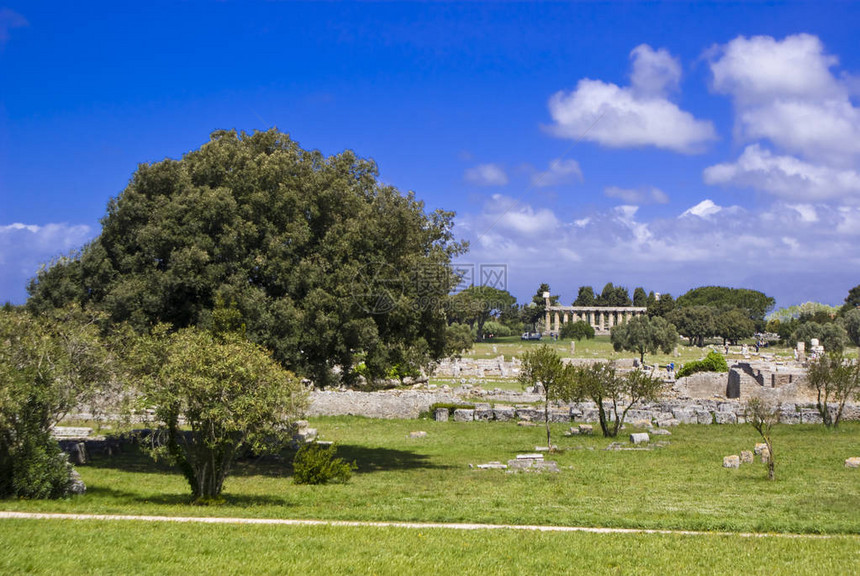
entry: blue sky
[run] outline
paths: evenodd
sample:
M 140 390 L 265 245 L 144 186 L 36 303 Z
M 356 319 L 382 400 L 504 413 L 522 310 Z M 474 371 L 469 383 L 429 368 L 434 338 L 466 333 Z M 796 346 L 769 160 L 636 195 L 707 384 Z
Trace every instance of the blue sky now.
M 714 284 L 761 289 L 785 306 L 811 300 L 837 305 L 860 280 L 860 59 L 856 38 L 860 23 L 860 6 L 849 3 L 640 4 L 626 3 L 368 3 L 216 2 L 77 3 L 31 1 L 0 4 L 0 301 L 24 302 L 26 282 L 43 263 L 95 237 L 108 200 L 122 191 L 138 163 L 178 157 L 204 143 L 213 129 L 232 128 L 249 131 L 277 126 L 305 147 L 333 154 L 348 148 L 377 161 L 383 181 L 414 192 L 430 207 L 457 211 L 456 233 L 473 245 L 463 264 L 504 264 L 510 291 L 524 301 L 544 281 L 569 304 L 581 284 L 601 288 L 607 282 L 677 295 L 695 286 Z

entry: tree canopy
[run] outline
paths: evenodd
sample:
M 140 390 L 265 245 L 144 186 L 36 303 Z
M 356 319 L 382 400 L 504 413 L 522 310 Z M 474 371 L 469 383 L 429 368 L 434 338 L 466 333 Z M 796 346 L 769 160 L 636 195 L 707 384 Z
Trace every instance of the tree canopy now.
M 497 317 L 516 309 L 516 298 L 506 291 L 486 286 L 471 286 L 451 297 L 449 316 L 453 319 L 466 324 L 471 328 L 475 328 L 477 337 L 479 341 L 483 336 L 484 324 L 493 317 Z
M 706 306 L 721 309 L 739 308 L 747 313 L 748 317 L 763 327 L 765 315 L 775 306 L 775 299 L 755 290 L 714 286 L 707 286 L 693 289 L 679 297 L 676 301 L 677 307 Z
M 453 213 L 439 210 L 428 213 L 414 195 L 378 182 L 376 165 L 348 151 L 329 157 L 303 149 L 287 135 L 274 129 L 250 134 L 227 131 L 213 132 L 209 142 L 179 159 L 139 165 L 126 189 L 109 203 L 100 236 L 80 251 L 42 270 L 29 286 L 28 308 L 37 312 L 74 301 L 106 311 L 113 322 L 128 322 L 141 332 L 163 321 L 177 328 L 208 324 L 217 297 L 236 304 L 250 340 L 269 348 L 285 367 L 314 378 L 321 385 L 333 380 L 336 365 L 349 380 L 356 357 L 362 359 L 373 376 L 383 376 L 392 366 L 420 364 L 444 354 L 447 322 L 443 304 L 456 280 L 450 261 L 466 247 L 452 238 Z
M 640 361 L 644 363 L 644 356 L 646 352 L 653 354 L 662 349 L 667 354 L 672 352 L 678 340 L 678 334 L 674 326 L 661 317 L 650 318 L 644 315 L 635 317 L 622 324 L 614 326 L 611 330 L 611 341 L 616 351 L 627 350 L 637 352 L 640 356 Z

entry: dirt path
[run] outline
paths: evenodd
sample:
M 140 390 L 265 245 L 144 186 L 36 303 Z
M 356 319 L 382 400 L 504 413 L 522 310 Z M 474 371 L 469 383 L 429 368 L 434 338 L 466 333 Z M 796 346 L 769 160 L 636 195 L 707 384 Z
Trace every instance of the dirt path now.
M 753 538 L 764 537 L 822 539 L 841 537 L 855 537 L 860 539 L 860 535 L 837 535 L 774 533 L 728 532 L 716 532 L 679 530 L 562 526 L 453 523 L 427 523 L 384 521 L 355 521 L 296 519 L 243 518 L 235 517 L 200 517 L 127 515 L 40 513 L 0 511 L 0 519 L 35 519 L 125 521 L 223 524 L 250 524 L 304 526 L 365 527 L 418 529 L 481 530 L 520 530 L 550 532 L 580 532 L 610 534 L 658 534 L 700 536 L 735 536 Z

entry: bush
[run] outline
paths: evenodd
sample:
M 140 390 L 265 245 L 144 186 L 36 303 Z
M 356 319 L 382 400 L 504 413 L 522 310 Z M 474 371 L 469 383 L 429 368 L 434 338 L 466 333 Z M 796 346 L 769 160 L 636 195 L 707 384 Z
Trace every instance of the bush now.
M 336 451 L 334 446 L 324 446 L 317 443 L 312 443 L 301 447 L 294 458 L 294 467 L 293 480 L 295 484 L 308 484 L 312 485 L 325 484 L 330 482 L 345 483 L 351 478 L 352 471 L 358 468 L 355 463 L 347 463 L 343 459 L 334 457 Z
M 689 362 L 684 364 L 678 371 L 677 376 L 679 378 L 685 377 L 700 372 L 728 372 L 728 366 L 724 356 L 713 350 L 703 359 Z
M 504 337 L 511 336 L 513 333 L 510 328 L 496 321 L 487 321 L 483 326 L 483 334 L 486 336 L 491 334 L 495 337 Z
M 41 431 L 30 430 L 15 439 L 7 438 L 0 439 L 0 498 L 54 499 L 68 496 L 71 488 L 71 466 L 55 440 Z
M 586 322 L 582 321 L 575 322 L 569 322 L 562 325 L 560 332 L 560 337 L 564 339 L 571 339 L 580 340 L 584 338 L 589 339 L 593 339 L 595 335 L 595 331 L 593 327 Z

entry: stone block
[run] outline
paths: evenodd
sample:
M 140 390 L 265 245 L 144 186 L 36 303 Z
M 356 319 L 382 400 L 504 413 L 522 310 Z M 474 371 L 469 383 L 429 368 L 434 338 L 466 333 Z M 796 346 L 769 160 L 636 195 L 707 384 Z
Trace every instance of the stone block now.
M 750 451 L 748 451 L 744 450 L 746 451 L 741 451 L 740 456 L 740 462 L 743 463 L 752 463 L 754 460 L 753 453 Z
M 475 421 L 489 421 L 493 419 L 494 411 L 488 406 L 486 407 L 476 407 L 474 410 L 473 417 Z
M 559 423 L 565 423 L 571 421 L 569 410 L 551 410 L 549 415 L 550 422 Z
M 739 468 L 740 464 L 740 459 L 738 455 L 731 455 L 729 456 L 725 456 L 723 460 L 723 468 Z
M 784 409 L 780 411 L 779 419 L 780 423 L 787 424 L 797 424 L 801 423 L 801 414 L 793 409 L 789 410 L 784 410 Z
M 434 417 L 435 421 L 443 422 L 447 422 L 449 418 L 449 412 L 447 408 L 438 408 L 435 410 Z
M 701 424 L 708 425 L 713 423 L 713 416 L 711 412 L 704 410 L 696 410 L 696 423 Z
M 768 463 L 770 459 L 770 454 L 769 450 L 765 447 L 761 452 L 760 455 L 761 463 Z
M 496 406 L 493 411 L 494 418 L 499 421 L 510 421 L 516 418 L 516 412 L 514 408 L 509 406 Z
M 658 427 L 670 427 L 679 425 L 680 422 L 672 416 L 664 418 L 658 418 L 657 423 Z
M 850 468 L 860 468 L 860 457 L 851 457 L 845 460 L 845 467 Z
M 823 420 L 820 414 L 817 410 L 802 410 L 800 415 L 801 423 L 818 424 L 822 424 Z
M 734 413 L 728 412 L 716 412 L 715 414 L 716 424 L 733 424 L 737 423 L 737 417 Z
M 532 407 L 527 407 L 523 408 L 519 407 L 516 410 L 516 414 L 519 419 L 529 421 L 537 421 L 543 419 L 543 411 Z
M 652 435 L 665 436 L 671 435 L 671 432 L 667 430 L 660 428 L 656 428 L 658 429 L 653 429 L 651 432 Z
M 585 422 L 599 422 L 599 413 L 597 409 L 583 409 L 582 411 L 581 420 Z
M 679 422 L 683 424 L 689 424 L 696 423 L 697 421 L 696 413 L 692 410 L 688 409 L 676 409 L 672 411 L 672 413 L 675 419 Z
M 765 450 L 767 449 L 767 444 L 765 443 L 756 443 L 754 447 L 754 454 L 759 455 Z
M 650 436 L 646 433 L 634 433 L 630 435 L 630 442 L 634 444 L 647 444 L 650 440 Z
M 425 431 L 412 431 L 414 432 L 410 432 L 409 437 L 414 439 L 421 438 L 426 438 L 427 436 L 427 432 Z
M 454 422 L 470 422 L 474 420 L 474 409 L 454 409 Z
M 593 433 L 593 426 L 586 424 L 581 424 L 578 426 L 579 434 L 584 435 L 592 435 Z

